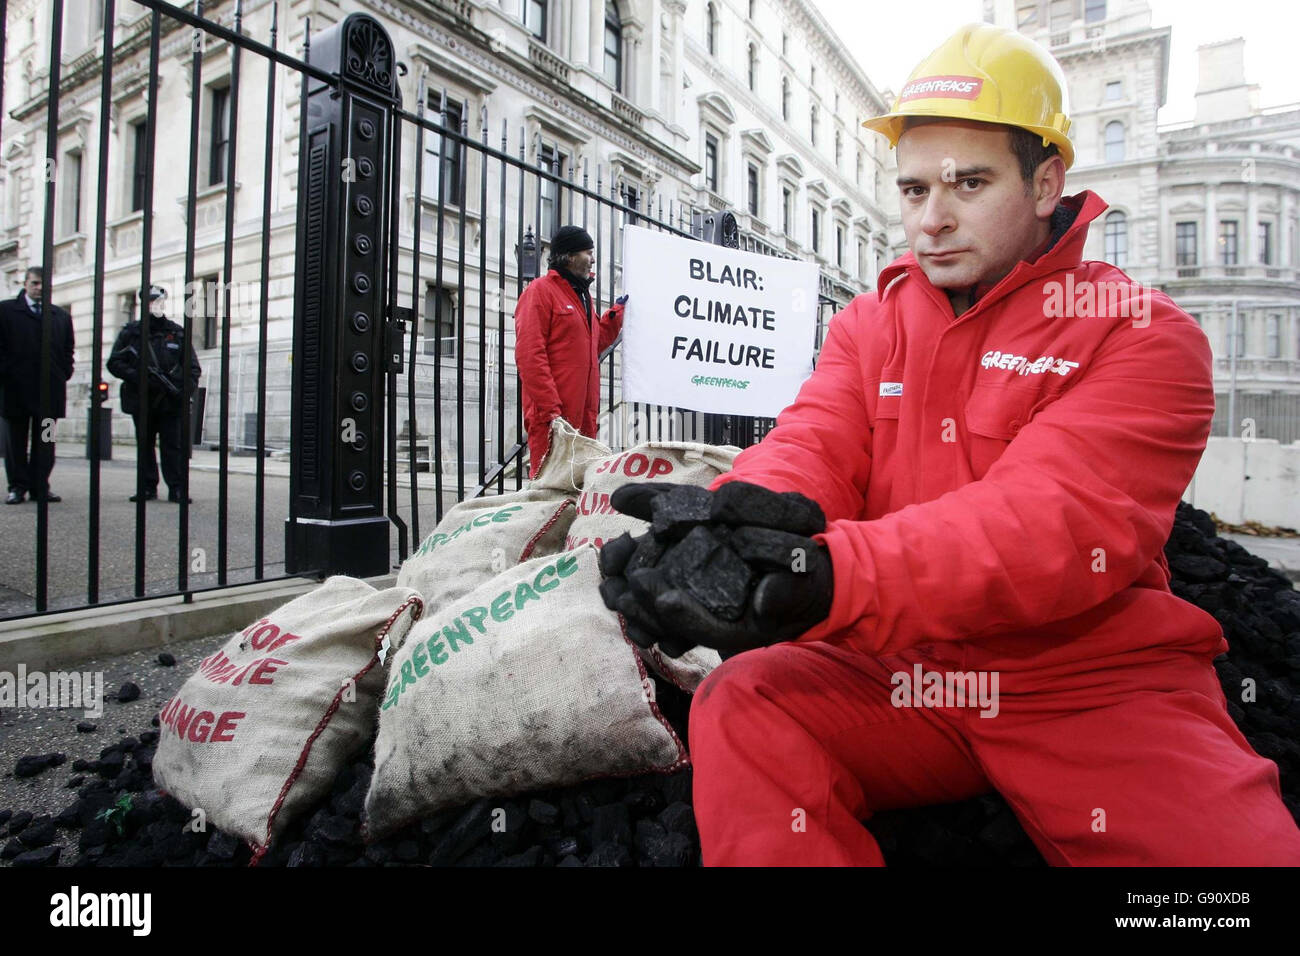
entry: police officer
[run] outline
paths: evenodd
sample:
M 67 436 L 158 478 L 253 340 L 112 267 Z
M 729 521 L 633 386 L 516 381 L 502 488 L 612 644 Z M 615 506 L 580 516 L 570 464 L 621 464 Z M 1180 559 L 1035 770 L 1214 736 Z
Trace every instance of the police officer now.
M 179 502 L 187 489 L 186 457 L 182 444 L 184 379 L 187 353 L 192 395 L 202 372 L 192 345 L 186 342 L 183 327 L 167 318 L 164 311 L 165 289 L 153 284 L 149 294 L 151 319 L 149 342 L 142 344 L 141 322 L 133 320 L 127 323 L 118 336 L 107 364 L 108 372 L 123 380 L 121 388 L 122 410 L 134 418 L 138 443 L 143 447 L 140 463 L 140 480 L 131 501 L 157 499 L 158 471 L 155 443 L 161 444 L 163 477 L 168 485 L 168 502 Z M 147 421 L 142 421 L 139 384 L 140 358 L 143 353 L 149 379 L 147 388 L 149 403 Z

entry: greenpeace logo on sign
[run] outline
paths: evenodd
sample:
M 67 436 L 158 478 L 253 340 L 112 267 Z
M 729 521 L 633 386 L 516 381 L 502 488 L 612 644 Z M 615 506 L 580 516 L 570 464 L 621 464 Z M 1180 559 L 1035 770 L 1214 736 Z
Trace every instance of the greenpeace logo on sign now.
M 69 893 L 56 893 L 51 898 L 50 924 L 54 927 L 130 927 L 134 936 L 148 936 L 151 931 L 151 893 L 80 893 L 78 886 L 73 885 Z
M 983 82 L 981 78 L 965 76 L 933 76 L 918 79 L 906 85 L 899 97 L 899 103 L 918 98 L 954 98 L 972 100 L 979 96 Z

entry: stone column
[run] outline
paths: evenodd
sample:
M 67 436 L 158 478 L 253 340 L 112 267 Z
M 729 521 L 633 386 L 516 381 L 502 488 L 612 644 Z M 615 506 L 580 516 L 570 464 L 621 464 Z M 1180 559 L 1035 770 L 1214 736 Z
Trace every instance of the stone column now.
M 1246 182 L 1247 200 L 1246 222 L 1244 224 L 1245 236 L 1241 246 L 1244 252 L 1244 265 L 1253 266 L 1258 265 L 1258 242 L 1257 238 L 1258 228 L 1258 184 L 1254 182 Z
M 1293 210 L 1293 191 L 1283 185 L 1281 192 L 1280 214 L 1278 225 L 1278 255 L 1276 261 L 1278 266 L 1282 268 L 1291 268 L 1292 263 L 1291 234 Z
M 572 0 L 570 7 L 571 24 L 569 49 L 565 52 L 571 63 L 576 66 L 592 64 L 591 53 L 591 9 L 598 4 L 598 0 Z
M 669 38 L 671 45 L 670 68 L 670 81 L 668 85 L 669 102 L 665 106 L 665 116 L 670 124 L 677 123 L 681 96 L 682 68 L 684 61 L 684 41 L 685 31 L 683 18 L 686 8 L 685 0 L 664 0 L 664 8 L 670 19 Z
M 1206 235 L 1203 247 L 1205 254 L 1202 258 L 1201 266 L 1219 266 L 1217 239 L 1217 214 L 1215 188 L 1215 183 L 1206 183 L 1206 203 L 1205 207 Z
M 603 73 L 604 67 L 604 30 L 605 0 L 587 0 L 588 6 L 587 14 L 589 25 L 588 60 L 594 70 L 599 73 Z M 581 15 L 581 11 L 576 11 L 575 16 Z

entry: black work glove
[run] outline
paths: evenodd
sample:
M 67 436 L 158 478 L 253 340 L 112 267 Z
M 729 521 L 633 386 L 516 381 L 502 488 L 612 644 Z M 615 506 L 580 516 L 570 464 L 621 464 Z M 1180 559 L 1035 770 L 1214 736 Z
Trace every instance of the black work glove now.
M 625 293 L 617 298 L 614 303 L 621 306 L 625 304 L 630 296 Z
M 636 538 L 625 532 L 618 538 L 605 542 L 599 553 L 599 565 L 603 578 L 599 588 L 603 600 L 608 608 L 623 615 L 627 637 L 644 650 L 659 643 L 661 652 L 673 658 L 679 657 L 692 647 L 695 643 L 666 636 L 655 619 L 652 603 L 646 601 L 642 595 L 630 589 L 627 574 L 654 567 L 666 549 L 666 545 L 659 544 L 649 532 Z

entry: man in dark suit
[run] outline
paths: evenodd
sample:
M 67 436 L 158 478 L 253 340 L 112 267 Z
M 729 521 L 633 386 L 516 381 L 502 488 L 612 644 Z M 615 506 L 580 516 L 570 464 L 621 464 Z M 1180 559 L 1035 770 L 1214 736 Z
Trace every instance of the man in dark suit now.
M 23 290 L 15 299 L 0 301 L 0 411 L 8 430 L 5 459 L 8 488 L 7 504 L 21 504 L 29 493 L 33 500 L 60 501 L 61 497 L 49 491 L 49 478 L 55 459 L 54 421 L 66 415 L 66 384 L 72 375 L 74 364 L 74 334 L 70 313 L 49 303 L 49 383 L 47 408 L 41 409 L 41 352 L 45 297 L 49 294 L 42 267 L 34 266 L 26 271 Z

